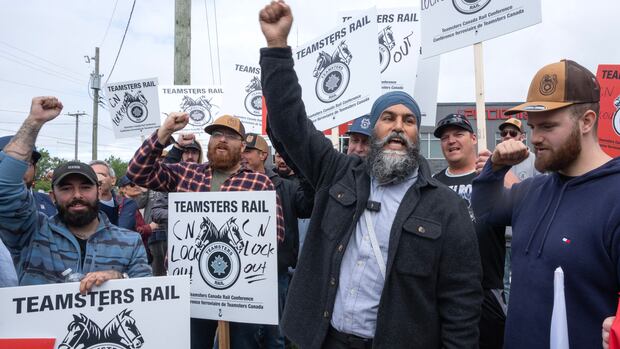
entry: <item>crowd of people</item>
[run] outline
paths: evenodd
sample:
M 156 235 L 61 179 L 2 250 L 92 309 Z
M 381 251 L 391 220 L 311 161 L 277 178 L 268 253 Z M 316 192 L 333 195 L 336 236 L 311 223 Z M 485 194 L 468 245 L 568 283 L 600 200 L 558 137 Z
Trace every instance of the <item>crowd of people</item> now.
M 602 151 L 597 138 L 600 88 L 593 73 L 574 61 L 565 60 L 542 67 L 532 79 L 526 102 L 507 111 L 507 115 L 527 112 L 527 125 L 510 117 L 498 127 L 503 140 L 491 151 L 477 151 L 477 135 L 469 119 L 457 113 L 440 117 L 433 134 L 440 142 L 447 167 L 434 174 L 419 150 L 421 113 L 415 98 L 399 90 L 379 96 L 368 113 L 354 120 L 347 133 L 349 140 L 347 154 L 340 153 L 307 117 L 287 38 L 294 18 L 284 1 L 273 1 L 260 12 L 260 25 L 268 45 L 260 53 L 263 94 L 268 109 L 267 132 L 275 153 L 262 135 L 246 132 L 243 123 L 236 116 L 222 115 L 203 130 L 211 136 L 205 151 L 194 135 L 182 132 L 189 121 L 188 113 L 171 112 L 158 130 L 145 140 L 129 163 L 126 174 L 117 174 L 106 161 L 68 162 L 53 170 L 50 195 L 31 190 L 39 154 L 34 146 L 41 128 L 59 115 L 64 105 L 55 97 L 34 97 L 28 117 L 14 136 L 0 137 L 0 287 L 79 281 L 79 291 L 85 293 L 111 279 L 167 275 L 168 192 L 277 191 L 278 290 L 280 321 L 278 326 L 230 322 L 230 347 L 238 348 L 549 348 L 554 299 L 554 273 L 559 266 L 564 273 L 568 338 L 571 348 L 606 347 L 618 302 L 620 249 L 620 204 L 616 201 L 620 164 Z M 191 348 L 217 348 L 217 320 L 190 319 Z M 529 132 L 532 149 L 524 143 Z M 266 166 L 273 155 L 275 167 Z

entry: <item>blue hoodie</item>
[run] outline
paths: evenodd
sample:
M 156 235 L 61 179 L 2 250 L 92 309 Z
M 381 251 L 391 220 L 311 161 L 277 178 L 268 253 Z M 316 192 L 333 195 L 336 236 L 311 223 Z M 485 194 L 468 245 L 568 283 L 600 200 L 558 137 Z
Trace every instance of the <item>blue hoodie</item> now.
M 492 163 L 488 161 L 482 172 L 473 183 L 472 206 L 478 218 L 492 225 L 511 225 L 513 230 L 512 245 L 512 283 L 505 335 L 505 348 L 549 348 L 551 319 L 553 307 L 553 289 L 554 269 L 562 267 L 565 277 L 565 291 L 570 348 L 601 348 L 601 326 L 604 318 L 614 315 L 618 304 L 620 247 L 620 157 L 581 176 L 567 180 L 556 173 L 530 178 L 506 190 L 503 186 L 503 179 L 509 167 L 493 172 Z

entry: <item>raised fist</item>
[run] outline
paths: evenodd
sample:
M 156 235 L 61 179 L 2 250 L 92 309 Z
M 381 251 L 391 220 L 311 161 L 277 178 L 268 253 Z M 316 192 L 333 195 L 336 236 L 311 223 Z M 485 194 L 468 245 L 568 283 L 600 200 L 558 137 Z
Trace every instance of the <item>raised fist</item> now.
M 489 150 L 485 149 L 485 150 L 480 151 L 476 160 L 476 173 L 479 174 L 482 170 L 484 166 L 492 154 Z
M 164 122 L 158 130 L 158 135 L 159 141 L 163 144 L 165 144 L 173 133 L 182 129 L 188 124 L 189 120 L 189 114 L 185 112 L 171 112 L 168 116 L 164 121 Z
M 292 13 L 290 7 L 282 0 L 273 1 L 259 12 L 259 20 L 262 31 L 266 39 L 268 47 L 287 47 L 287 38 L 290 31 L 293 19 Z
M 497 145 L 492 155 L 491 159 L 494 166 L 513 166 L 520 163 L 524 160 L 529 156 L 529 150 L 523 142 L 512 139 L 509 139 Z
M 41 123 L 45 123 L 54 119 L 59 115 L 63 108 L 62 104 L 56 97 L 46 96 L 41 97 L 34 97 L 32 100 L 29 117 L 33 120 Z
M 195 135 L 192 133 L 184 133 L 180 134 L 177 140 L 177 142 L 180 147 L 184 147 L 193 143 L 195 139 Z

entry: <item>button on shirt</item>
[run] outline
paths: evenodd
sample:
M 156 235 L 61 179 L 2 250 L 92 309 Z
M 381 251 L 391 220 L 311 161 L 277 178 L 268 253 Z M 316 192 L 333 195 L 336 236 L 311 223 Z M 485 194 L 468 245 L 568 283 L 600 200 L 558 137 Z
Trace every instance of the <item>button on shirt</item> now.
M 385 280 L 381 274 L 377 260 L 374 254 L 365 219 L 363 214 L 361 214 L 343 257 L 340 269 L 339 283 L 331 321 L 331 325 L 338 331 L 366 338 L 373 338 L 375 332 L 378 307 Z M 379 212 L 370 211 L 371 218 L 384 262 L 387 260 L 391 228 L 398 208 L 407 190 L 417 181 L 418 173 L 417 168 L 413 174 L 403 181 L 398 183 L 379 185 L 375 179 L 371 179 L 371 189 L 369 199 L 381 203 L 381 208 Z

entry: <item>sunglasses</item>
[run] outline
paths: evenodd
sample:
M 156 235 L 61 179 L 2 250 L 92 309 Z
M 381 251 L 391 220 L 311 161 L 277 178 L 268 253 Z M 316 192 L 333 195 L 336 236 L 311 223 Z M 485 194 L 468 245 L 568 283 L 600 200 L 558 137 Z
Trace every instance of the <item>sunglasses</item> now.
M 501 137 L 506 137 L 508 134 L 512 137 L 516 137 L 520 134 L 515 130 L 511 130 L 513 129 L 509 130 L 502 130 L 500 133 Z
M 440 127 L 447 125 L 454 125 L 452 124 L 462 125 L 464 124 L 469 126 L 470 128 L 471 126 L 470 122 L 466 119 L 461 117 L 454 116 L 446 119 L 441 120 L 437 125 L 437 128 Z

